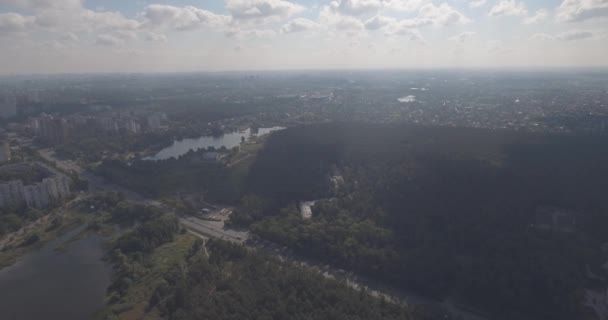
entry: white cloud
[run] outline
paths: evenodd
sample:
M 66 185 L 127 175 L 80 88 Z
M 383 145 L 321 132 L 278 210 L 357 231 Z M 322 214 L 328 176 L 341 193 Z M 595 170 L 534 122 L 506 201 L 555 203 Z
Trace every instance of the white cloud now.
M 75 33 L 71 32 L 65 32 L 67 33 L 63 33 L 59 38 L 64 41 L 72 42 L 76 42 L 79 41 L 79 38 Z
M 126 18 L 122 13 L 118 12 L 98 12 L 86 9 L 80 12 L 80 18 L 85 25 L 93 28 L 100 29 L 110 29 L 131 30 L 135 30 L 140 26 L 140 22 L 135 20 Z
M 472 8 L 478 8 L 484 6 L 487 2 L 487 0 L 476 0 L 469 2 L 469 7 Z
M 410 12 L 416 11 L 423 7 L 432 2 L 429 0 L 382 0 L 383 4 L 385 8 L 399 11 Z
M 586 39 L 591 38 L 595 35 L 593 32 L 585 30 L 571 30 L 556 35 L 552 35 L 545 33 L 537 33 L 533 35 L 529 38 L 530 40 L 541 41 L 550 41 L 554 40 L 565 41 L 573 41 Z
M 65 45 L 60 42 L 56 40 L 52 40 L 50 41 L 46 41 L 42 43 L 42 47 L 46 50 L 60 50 L 65 48 Z
M 346 32 L 350 35 L 358 34 L 364 30 L 364 24 L 358 19 L 352 16 L 342 15 L 336 12 L 326 5 L 321 11 L 319 17 L 319 22 L 324 26 L 342 32 Z
M 77 9 L 82 7 L 82 0 L 0 0 L 0 5 L 4 5 L 22 9 L 37 10 L 59 9 L 63 10 L 68 9 Z
M 403 19 L 394 24 L 396 28 L 414 28 L 428 26 L 446 26 L 460 24 L 466 24 L 471 22 L 471 20 L 458 11 L 453 8 L 446 3 L 443 3 L 438 6 L 433 4 L 428 4 L 421 8 L 418 14 L 415 18 Z
M 608 1 L 604 0 L 564 0 L 558 8 L 557 11 L 557 20 L 561 22 L 578 22 L 590 19 L 604 17 L 608 17 Z
M 275 37 L 277 33 L 273 30 L 269 29 L 250 29 L 248 30 L 234 29 L 226 32 L 226 36 L 235 38 L 240 39 L 244 39 L 267 38 L 271 38 Z
M 590 38 L 593 36 L 593 33 L 589 31 L 581 30 L 572 30 L 570 31 L 564 32 L 557 35 L 555 38 L 559 40 L 565 41 L 569 41 L 580 40 Z
M 297 18 L 290 21 L 282 26 L 280 30 L 281 33 L 294 33 L 307 31 L 315 29 L 319 27 L 319 24 L 315 22 L 308 19 L 302 18 Z
M 31 27 L 35 25 L 36 18 L 32 16 L 25 16 L 20 14 L 14 13 L 0 13 L 0 33 L 6 33 L 21 32 L 25 31 Z
M 488 47 L 488 52 L 493 54 L 504 55 L 511 53 L 514 51 L 513 49 L 505 46 L 502 40 L 491 40 L 486 43 L 487 49 Z
M 114 36 L 105 34 L 101 34 L 103 35 L 98 35 L 96 39 L 96 44 L 102 46 L 117 46 L 122 44 L 123 42 L 122 40 Z
M 396 23 L 396 19 L 392 18 L 393 17 L 379 16 L 375 16 L 365 21 L 365 28 L 369 30 L 375 30 L 383 28 L 392 24 Z
M 361 31 L 365 28 L 363 24 L 360 20 L 349 17 L 342 17 L 336 21 L 334 25 L 337 30 L 348 31 Z
M 518 2 L 515 0 L 502 0 L 492 8 L 489 13 L 490 16 L 523 16 L 527 15 L 528 11 L 525 4 L 522 2 Z
M 421 8 L 419 12 L 419 19 L 428 20 L 434 25 L 439 26 L 445 26 L 459 24 L 466 24 L 472 21 L 458 11 L 456 10 L 446 3 L 443 3 L 438 6 L 431 3 Z
M 528 17 L 523 20 L 524 24 L 536 24 L 544 22 L 548 17 L 549 15 L 548 11 L 545 9 L 540 9 L 536 11 L 536 13 L 532 16 Z
M 153 4 L 145 7 L 142 15 L 146 21 L 146 24 L 153 27 L 168 27 L 177 30 L 189 30 L 202 27 L 219 28 L 226 26 L 230 21 L 230 16 L 220 15 L 192 6 L 179 7 L 168 5 Z
M 529 40 L 538 41 L 550 41 L 555 39 L 555 37 L 551 35 L 544 33 L 536 33 L 529 37 Z
M 151 42 L 167 42 L 167 36 L 161 33 L 151 32 L 153 31 L 149 31 L 144 33 L 144 40 Z
M 133 31 L 127 30 L 117 30 L 112 33 L 112 37 L 113 36 L 119 39 L 126 40 L 133 40 L 137 38 L 137 34 Z
M 477 33 L 475 32 L 463 32 L 459 34 L 449 38 L 449 40 L 453 41 L 462 42 L 460 43 L 465 42 L 469 40 L 474 37 Z
M 335 0 L 330 3 L 329 7 L 335 12 L 340 14 L 356 16 L 363 15 L 370 15 L 375 13 L 382 8 L 383 4 L 382 0 Z
M 304 11 L 306 8 L 288 1 L 280 0 L 226 0 L 226 9 L 231 13 L 233 20 L 240 22 L 251 22 L 260 24 L 285 19 L 297 13 Z
M 76 8 L 68 10 L 49 9 L 37 12 L 36 18 L 36 22 L 39 27 L 57 30 L 64 30 L 65 32 L 84 31 L 91 31 L 101 29 L 109 30 L 109 29 L 132 30 L 139 28 L 140 22 L 136 20 L 127 18 L 120 12 L 109 12 L 111 11 L 98 12 L 83 8 Z
M 129 49 L 117 48 L 112 50 L 113 53 L 119 55 L 127 56 L 132 57 L 136 57 L 141 56 L 145 53 L 143 51 L 135 49 Z
M 405 27 L 402 26 L 397 28 L 391 32 L 390 33 L 389 35 L 396 36 L 404 37 L 409 40 L 415 42 L 422 43 L 420 44 L 425 44 L 425 41 L 418 29 Z

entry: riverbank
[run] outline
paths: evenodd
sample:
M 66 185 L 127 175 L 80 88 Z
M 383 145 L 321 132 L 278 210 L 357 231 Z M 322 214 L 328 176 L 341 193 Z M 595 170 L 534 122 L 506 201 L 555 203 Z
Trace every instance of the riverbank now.
M 48 243 L 60 237 L 77 226 L 85 224 L 90 218 L 83 214 L 71 210 L 57 209 L 30 223 L 18 230 L 4 236 L 0 241 L 0 270 L 14 264 L 18 258 L 28 253 L 39 249 Z

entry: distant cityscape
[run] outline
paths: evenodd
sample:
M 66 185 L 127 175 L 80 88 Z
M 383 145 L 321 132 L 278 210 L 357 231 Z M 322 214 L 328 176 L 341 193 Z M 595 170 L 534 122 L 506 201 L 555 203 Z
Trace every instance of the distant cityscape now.
M 58 238 L 66 230 L 76 230 L 71 241 L 88 241 L 86 237 L 108 237 L 110 245 L 96 247 L 113 264 L 111 275 L 99 285 L 110 320 L 136 311 L 145 319 L 148 309 L 180 312 L 168 287 L 178 288 L 191 274 L 208 267 L 215 252 L 225 251 L 220 260 L 236 266 L 246 258 L 263 263 L 296 277 L 280 288 L 290 291 L 293 283 L 310 288 L 308 296 L 322 306 L 335 307 L 317 299 L 318 283 L 340 284 L 321 294 L 338 290 L 349 306 L 367 303 L 384 315 L 387 309 L 397 315 L 389 319 L 424 320 L 545 319 L 584 319 L 608 319 L 606 186 L 608 122 L 608 73 L 585 71 L 508 72 L 507 71 L 360 71 L 18 76 L 0 78 L 0 264 L 10 265 L 18 257 Z M 203 273 L 205 277 L 217 272 L 217 285 L 205 288 L 206 282 L 192 279 L 189 298 L 206 296 L 225 286 L 223 268 Z M 249 285 L 241 277 L 263 265 L 259 263 L 236 272 L 235 287 Z M 263 286 L 276 285 L 276 271 L 268 272 Z M 229 295 L 248 291 L 257 300 L 258 290 L 233 290 Z M 133 298 L 139 305 L 125 307 Z M 258 282 L 258 273 L 247 275 Z M 223 310 L 225 304 L 212 304 Z
M 606 132 L 608 97 L 605 75 L 590 73 L 549 72 L 544 74 L 473 72 L 429 72 L 414 73 L 353 72 L 313 74 L 267 73 L 249 75 L 227 74 L 195 74 L 184 77 L 135 75 L 129 76 L 55 76 L 33 80 L 8 81 L 0 95 L 0 117 L 7 119 L 18 116 L 24 119 L 29 118 L 27 125 L 36 134 L 56 140 L 80 126 L 93 126 L 103 131 L 136 133 L 144 130 L 157 130 L 170 113 L 189 104 L 241 106 L 247 105 L 258 110 L 256 121 L 326 121 L 403 122 L 427 125 L 458 126 L 552 132 Z M 160 112 L 138 111 L 137 106 L 160 107 Z

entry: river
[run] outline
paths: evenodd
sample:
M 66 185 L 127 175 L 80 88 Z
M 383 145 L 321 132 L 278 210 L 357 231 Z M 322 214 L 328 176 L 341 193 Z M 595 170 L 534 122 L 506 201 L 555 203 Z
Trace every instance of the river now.
M 79 227 L 48 243 L 38 250 L 24 255 L 12 266 L 0 270 L 0 313 L 2 319 L 19 320 L 28 320 L 51 319 L 74 320 L 91 319 L 94 313 L 103 307 L 106 289 L 110 282 L 111 271 L 110 266 L 101 260 L 103 253 L 102 243 L 103 239 L 96 235 L 90 235 L 80 239 L 66 243 L 60 251 L 55 249 L 78 234 L 85 227 Z
M 224 134 L 220 136 L 202 136 L 198 138 L 192 139 L 175 140 L 172 145 L 161 150 L 155 155 L 143 158 L 145 160 L 166 160 L 172 158 L 176 158 L 186 153 L 191 150 L 205 149 L 211 146 L 215 148 L 219 148 L 223 146 L 229 149 L 240 145 L 242 138 L 248 139 L 252 136 L 261 136 L 276 131 L 284 129 L 283 127 L 271 127 L 267 128 L 259 128 L 255 133 L 250 129 Z

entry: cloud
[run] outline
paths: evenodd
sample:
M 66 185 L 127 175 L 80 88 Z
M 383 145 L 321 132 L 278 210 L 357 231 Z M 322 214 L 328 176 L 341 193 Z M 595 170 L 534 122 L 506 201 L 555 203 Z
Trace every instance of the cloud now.
M 60 42 L 56 40 L 49 40 L 51 41 L 46 41 L 41 44 L 42 47 L 46 50 L 60 50 L 65 48 L 65 45 Z
M 604 17 L 608 17 L 608 1 L 604 0 L 564 0 L 558 8 L 557 11 L 557 20 L 561 22 L 578 22 L 590 19 Z
M 321 24 L 335 30 L 341 31 L 345 31 L 352 35 L 363 32 L 365 30 L 372 30 L 384 29 L 386 35 L 406 35 L 413 39 L 421 40 L 422 38 L 417 30 L 413 31 L 408 31 L 416 28 L 428 26 L 445 26 L 468 23 L 472 21 L 461 13 L 446 3 L 442 3 L 438 5 L 432 3 L 428 3 L 419 8 L 415 17 L 398 20 L 395 18 L 381 15 L 377 15 L 370 17 L 364 22 L 359 17 L 354 15 L 363 12 L 362 10 L 355 10 L 350 7 L 350 14 L 342 14 L 338 9 L 338 1 L 333 1 L 333 7 L 328 5 L 323 7 L 319 16 L 319 20 Z M 383 0 L 386 7 L 393 6 L 396 4 L 387 0 Z M 367 13 L 373 13 L 375 6 L 368 4 L 368 8 Z M 417 3 L 423 3 L 422 0 L 417 0 Z
M 438 6 L 431 3 L 421 8 L 419 12 L 419 19 L 427 20 L 431 21 L 431 24 L 438 26 L 445 26 L 459 24 L 466 24 L 472 21 L 446 3 L 443 3 Z
M 63 33 L 59 38 L 64 41 L 72 42 L 76 42 L 79 41 L 79 38 L 75 33 L 71 32 L 65 32 L 67 33 Z
M 319 20 L 321 24 L 329 28 L 337 30 L 337 31 L 346 32 L 350 35 L 357 34 L 361 32 L 365 29 L 363 22 L 356 18 L 351 16 L 339 14 L 326 5 L 321 11 L 319 16 Z
M 471 22 L 471 20 L 450 6 L 446 3 L 443 3 L 438 6 L 431 3 L 426 5 L 420 9 L 418 14 L 415 18 L 403 19 L 398 21 L 395 25 L 398 28 L 414 28 L 428 26 L 446 26 L 460 24 L 466 24 Z
M 380 10 L 383 6 L 383 2 L 380 0 L 335 0 L 330 3 L 330 8 L 335 12 L 346 15 L 358 16 L 361 15 L 369 15 L 374 14 Z
M 132 30 L 139 28 L 140 22 L 135 20 L 126 18 L 122 13 L 118 12 L 98 12 L 86 9 L 80 12 L 80 18 L 85 25 L 93 28 L 100 29 L 109 29 Z
M 136 20 L 127 18 L 121 12 L 112 12 L 108 11 L 100 12 L 82 8 L 76 8 L 69 10 L 65 10 L 51 9 L 40 11 L 36 13 L 36 24 L 43 28 L 58 30 L 62 30 L 66 32 L 83 31 L 88 32 L 101 29 L 108 30 L 116 29 L 125 30 L 134 30 L 140 27 L 140 22 Z
M 423 7 L 432 2 L 429 0 L 381 0 L 385 8 L 399 11 L 410 12 L 416 11 Z
M 536 33 L 529 37 L 529 40 L 538 41 L 548 41 L 555 40 L 555 37 L 551 35 L 544 33 Z
M 122 40 L 133 40 L 137 38 L 137 34 L 133 31 L 127 30 L 117 30 L 112 33 L 112 36 Z
M 266 38 L 271 38 L 275 37 L 277 33 L 273 30 L 269 29 L 251 29 L 247 30 L 235 29 L 226 32 L 226 36 L 239 39 L 243 39 Z
M 140 50 L 134 49 L 126 49 L 118 48 L 112 50 L 113 53 L 119 55 L 129 56 L 133 57 L 140 56 L 144 55 L 144 52 Z
M 514 52 L 513 48 L 506 47 L 503 42 L 504 41 L 498 40 L 491 40 L 486 43 L 487 49 L 488 47 L 488 52 L 494 54 L 505 55 Z
M 540 9 L 536 11 L 536 13 L 532 16 L 528 17 L 524 19 L 523 23 L 526 24 L 536 24 L 544 22 L 547 19 L 549 15 L 548 11 L 545 9 Z
M 522 2 L 518 2 L 515 0 L 502 0 L 492 8 L 489 13 L 490 16 L 524 16 L 528 14 L 528 11 L 525 4 Z
M 53 9 L 59 10 L 72 9 L 78 9 L 82 7 L 82 0 L 0 0 L 0 5 L 4 5 L 21 9 L 36 10 L 34 11 Z
M 346 31 L 360 31 L 364 29 L 364 25 L 360 20 L 349 17 L 342 17 L 335 22 L 334 27 L 339 30 Z
M 84 8 L 82 0 L 0 0 L 0 5 L 3 5 L 15 8 L 33 11 L 35 16 L 36 24 L 41 27 L 68 32 L 79 31 L 89 31 L 97 29 L 128 29 L 133 30 L 139 27 L 140 23 L 136 20 L 126 18 L 121 12 L 95 11 Z
M 319 24 L 315 22 L 308 19 L 302 18 L 297 18 L 290 21 L 282 26 L 280 30 L 281 33 L 294 33 L 307 31 L 315 29 L 319 27 Z
M 7 33 L 22 32 L 27 30 L 31 27 L 35 25 L 36 18 L 32 16 L 25 16 L 20 14 L 14 13 L 0 13 L 0 33 Z
M 150 31 L 144 33 L 144 40 L 150 42 L 167 42 L 167 36 L 161 33 L 158 33 Z
M 396 19 L 392 18 L 393 17 L 379 16 L 374 16 L 374 17 L 367 20 L 364 25 L 366 29 L 371 30 L 375 30 L 383 28 L 392 24 L 396 23 Z
M 586 39 L 594 37 L 594 32 L 583 30 L 571 30 L 556 35 L 552 35 L 544 33 L 537 33 L 533 35 L 528 39 L 538 41 L 550 41 L 554 40 L 565 41 L 573 41 Z
M 580 40 L 590 38 L 593 36 L 593 33 L 589 31 L 581 30 L 573 30 L 565 32 L 564 32 L 557 35 L 555 38 L 562 41 L 569 41 Z
M 399 27 L 393 31 L 388 35 L 404 37 L 409 40 L 415 42 L 417 42 L 421 44 L 425 44 L 426 43 L 423 37 L 419 31 L 418 29 L 405 27 Z
M 177 30 L 189 30 L 202 27 L 219 28 L 226 26 L 230 21 L 230 16 L 220 15 L 192 6 L 178 7 L 169 5 L 153 4 L 145 7 L 142 15 L 145 20 L 145 24 L 152 27 L 168 27 Z
M 297 13 L 304 11 L 306 8 L 288 1 L 280 0 L 226 0 L 226 8 L 230 13 L 235 21 L 240 22 L 251 22 L 259 24 L 285 19 Z
M 486 4 L 487 0 L 476 0 L 469 2 L 469 7 L 472 8 L 478 8 L 484 6 Z
M 96 39 L 96 44 L 100 46 L 117 46 L 122 44 L 123 42 L 122 40 L 116 37 L 111 35 L 104 34 L 102 35 L 98 35 Z
M 453 41 L 462 42 L 460 43 L 465 42 L 469 40 L 474 37 L 477 33 L 475 32 L 463 32 L 459 34 L 449 38 L 449 40 Z

